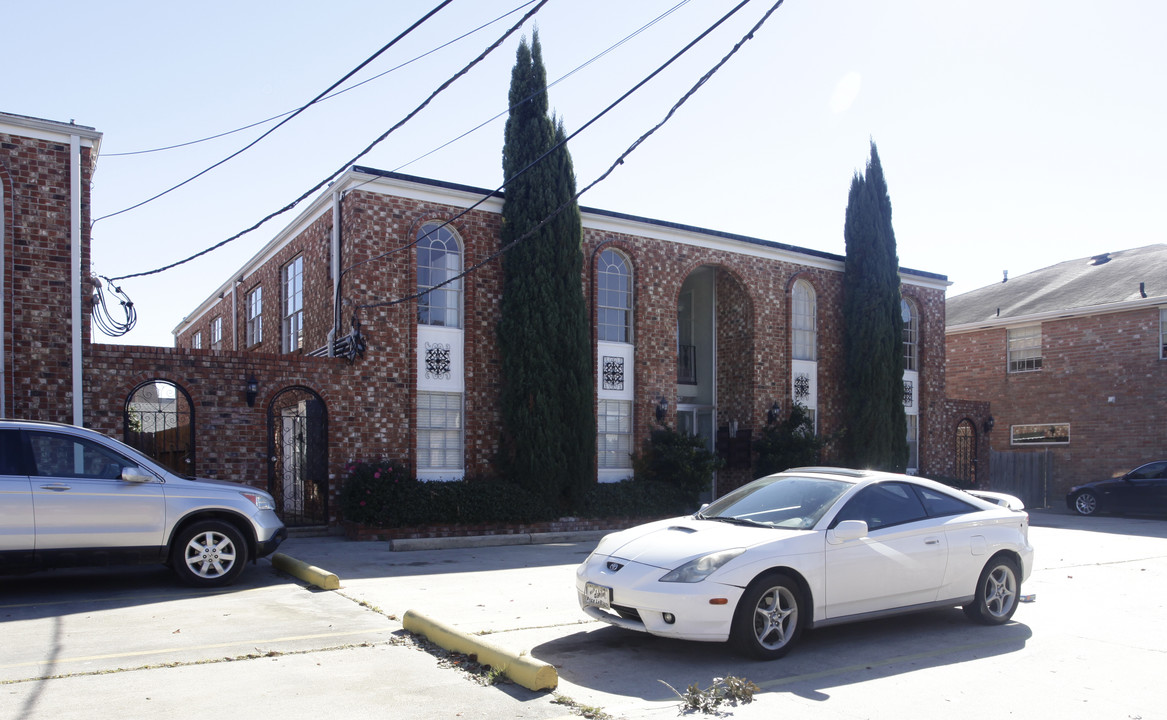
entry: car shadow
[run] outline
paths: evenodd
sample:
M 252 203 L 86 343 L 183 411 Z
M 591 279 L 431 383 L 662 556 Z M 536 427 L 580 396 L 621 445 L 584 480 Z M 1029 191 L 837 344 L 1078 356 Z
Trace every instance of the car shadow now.
M 1003 626 L 987 627 L 971 623 L 960 609 L 950 609 L 806 631 L 785 659 L 760 661 L 741 656 L 729 643 L 700 643 L 667 639 L 608 626 L 567 635 L 531 648 L 532 655 L 559 668 L 561 680 L 600 692 L 653 702 L 677 699 L 671 687 L 683 692 L 691 683 L 705 689 L 717 677 L 734 676 L 752 681 L 764 692 L 784 692 L 815 700 L 827 700 L 831 688 L 1021 651 L 1033 633 L 1024 623 L 1012 622 Z M 646 677 L 645 668 L 651 668 L 651 677 Z
M 1039 527 L 1074 530 L 1109 534 L 1167 539 L 1167 517 L 1160 515 L 1138 514 L 1104 514 L 1084 516 L 1065 510 L 1048 509 L 1030 512 L 1030 527 Z

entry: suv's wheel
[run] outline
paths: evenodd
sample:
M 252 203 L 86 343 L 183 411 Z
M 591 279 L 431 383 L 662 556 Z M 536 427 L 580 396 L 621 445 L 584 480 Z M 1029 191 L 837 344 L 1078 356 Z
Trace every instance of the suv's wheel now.
M 1016 563 L 1006 556 L 996 556 L 983 569 L 978 580 L 974 599 L 970 604 L 963 606 L 964 613 L 974 621 L 989 625 L 999 625 L 1008 622 L 1016 610 L 1019 599 L 1020 579 L 1020 571 Z
M 248 547 L 239 531 L 229 523 L 217 520 L 204 520 L 186 527 L 175 536 L 171 552 L 171 566 L 182 583 L 198 587 L 216 587 L 233 583 L 242 572 L 248 559 Z
M 805 623 L 801 611 L 803 603 L 801 592 L 797 584 L 784 573 L 773 571 L 759 576 L 747 588 L 738 604 L 732 624 L 731 639 L 742 651 L 759 659 L 776 659 L 785 655 L 797 640 Z

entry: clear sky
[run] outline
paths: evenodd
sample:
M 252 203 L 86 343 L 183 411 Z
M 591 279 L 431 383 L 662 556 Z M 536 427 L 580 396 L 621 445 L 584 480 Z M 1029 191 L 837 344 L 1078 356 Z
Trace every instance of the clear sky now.
M 901 266 L 946 275 L 952 296 L 1066 260 L 1167 241 L 1163 220 L 1167 159 L 1167 5 L 1146 0 L 787 0 L 750 42 L 610 178 L 582 197 L 583 205 L 762 238 L 843 255 L 843 216 L 852 175 L 867 162 L 869 140 L 877 143 L 889 188 Z M 297 108 L 351 70 L 434 6 L 438 0 L 169 2 L 4 2 L 0 20 L 0 110 L 94 127 L 104 135 L 93 191 L 94 218 L 117 212 L 196 174 L 247 144 L 274 123 L 177 150 L 118 156 L 222 133 Z M 97 222 L 93 230 L 93 271 L 111 277 L 160 267 L 237 233 L 321 181 L 399 120 L 520 17 L 513 15 L 461 41 L 308 110 L 246 153 L 149 205 Z M 560 78 L 675 6 L 681 6 L 650 28 L 551 88 L 550 103 L 571 134 L 727 11 L 734 3 L 708 0 L 551 0 L 536 17 L 549 79 Z M 502 118 L 422 159 L 417 159 L 504 111 L 517 34 L 359 163 L 489 189 L 501 184 Z M 755 0 L 672 68 L 570 144 L 579 185 L 587 185 L 648 129 L 765 13 L 774 0 Z M 160 275 L 121 283 L 140 311 L 137 330 L 113 342 L 170 346 L 174 327 L 293 217 L 295 210 L 206 257 Z M 398 66 L 520 6 L 524 0 L 457 0 L 353 79 L 358 82 Z

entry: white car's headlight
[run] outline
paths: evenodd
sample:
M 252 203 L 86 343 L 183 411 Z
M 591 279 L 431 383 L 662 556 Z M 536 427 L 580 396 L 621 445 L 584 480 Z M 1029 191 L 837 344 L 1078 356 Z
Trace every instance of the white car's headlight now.
M 744 553 L 745 548 L 738 548 L 709 554 L 691 561 L 673 570 L 661 578 L 660 582 L 696 583 L 704 580 L 711 574 L 728 562 Z

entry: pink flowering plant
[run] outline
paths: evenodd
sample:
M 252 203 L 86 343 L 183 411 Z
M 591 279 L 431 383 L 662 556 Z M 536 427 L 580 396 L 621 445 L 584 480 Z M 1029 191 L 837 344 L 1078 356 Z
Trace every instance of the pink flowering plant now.
M 346 473 L 340 496 L 344 519 L 368 525 L 382 525 L 390 508 L 400 505 L 416 486 L 418 481 L 409 473 L 408 465 L 395 460 L 377 460 L 373 461 L 352 461 L 345 466 Z

